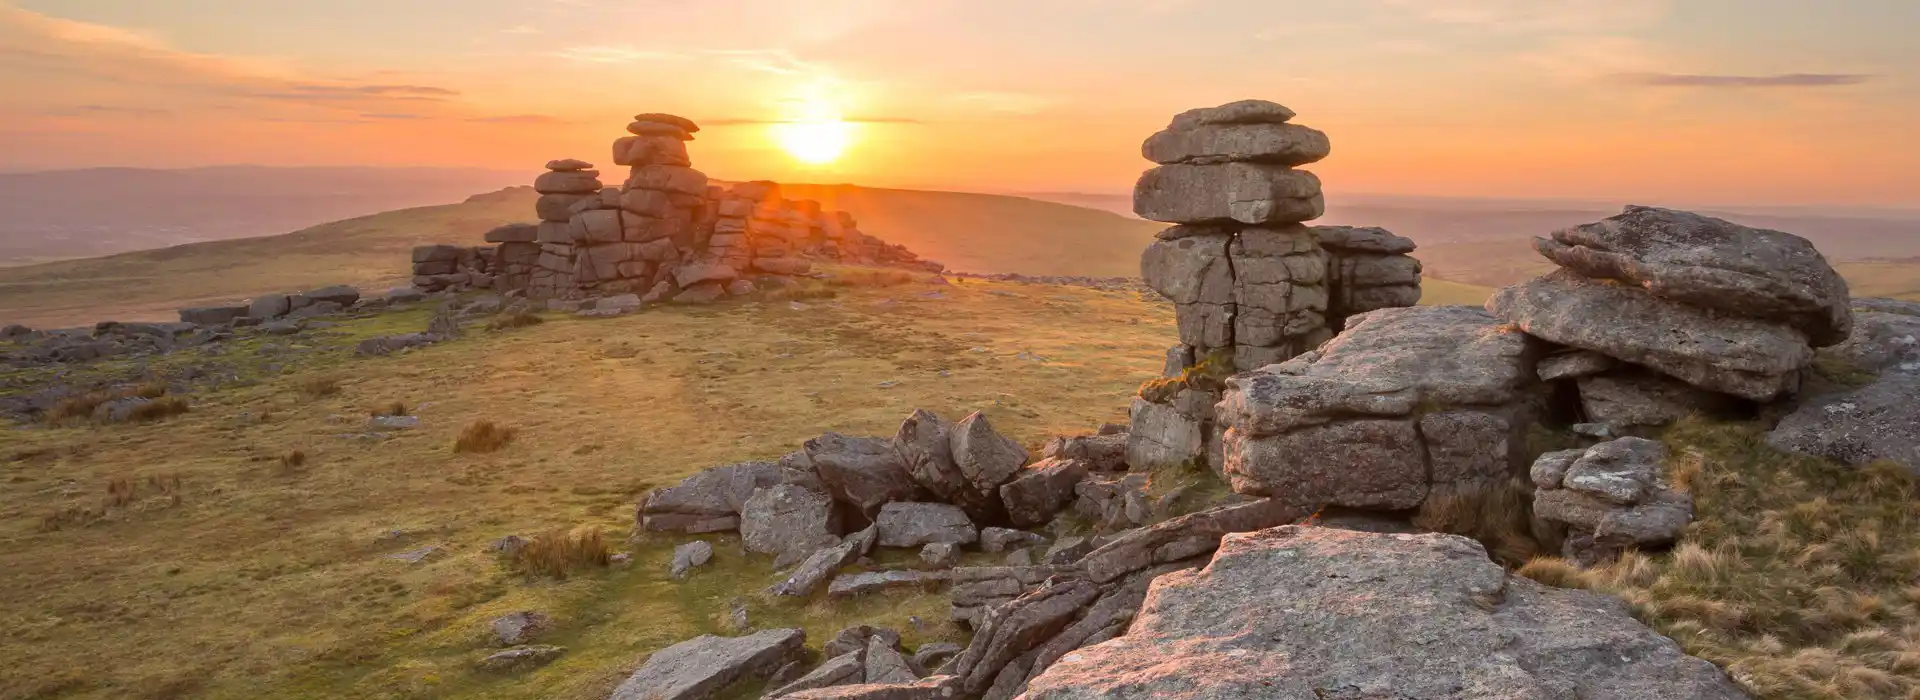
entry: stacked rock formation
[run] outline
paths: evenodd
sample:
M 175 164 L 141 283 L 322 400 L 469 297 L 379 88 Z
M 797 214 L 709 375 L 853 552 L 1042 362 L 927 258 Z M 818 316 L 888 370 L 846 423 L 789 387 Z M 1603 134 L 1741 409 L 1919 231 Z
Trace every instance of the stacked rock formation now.
M 1212 407 L 1220 398 L 1218 382 L 1188 382 L 1196 373 L 1218 377 L 1282 362 L 1321 345 L 1345 326 L 1347 317 L 1375 309 L 1411 305 L 1419 300 L 1420 263 L 1409 256 L 1414 243 L 1378 228 L 1314 227 L 1303 224 L 1325 213 L 1320 181 L 1313 173 L 1296 168 L 1322 160 L 1331 152 L 1326 134 L 1291 122 L 1295 112 L 1272 102 L 1250 100 L 1182 113 L 1143 144 L 1143 156 L 1160 165 L 1143 174 L 1135 189 L 1135 212 L 1146 219 L 1172 223 L 1142 255 L 1142 278 L 1175 305 L 1181 344 L 1170 350 L 1166 377 L 1180 379 L 1181 387 L 1142 396 L 1133 407 L 1135 441 L 1129 460 L 1145 468 L 1205 461 L 1220 469 L 1219 427 L 1214 424 Z
M 746 294 L 811 272 L 812 260 L 898 266 L 937 272 L 944 267 L 859 231 L 851 214 L 823 210 L 817 201 L 780 199 L 778 184 L 752 181 L 724 188 L 693 167 L 686 145 L 700 129 L 693 121 L 669 114 L 639 114 L 612 148 L 613 163 L 629 168 L 627 177 L 617 188 L 605 185 L 591 163 L 575 159 L 553 160 L 535 183 L 537 224 L 512 224 L 490 231 L 486 238 L 497 247 L 426 246 L 415 250 L 415 284 L 425 289 L 491 288 L 502 292 L 520 290 L 534 298 L 567 299 L 603 294 L 641 293 L 641 301 L 707 301 Z
M 1487 304 L 1488 310 L 1531 334 L 1566 348 L 1541 366 L 1542 379 L 1574 383 L 1588 420 L 1624 427 L 1666 424 L 1690 412 L 1749 401 L 1767 403 L 1796 391 L 1816 349 L 1846 340 L 1853 324 L 1847 285 L 1809 241 L 1792 234 L 1751 228 L 1687 212 L 1633 206 L 1617 217 L 1560 231 L 1534 242 L 1535 249 L 1561 267 L 1553 273 L 1499 291 Z

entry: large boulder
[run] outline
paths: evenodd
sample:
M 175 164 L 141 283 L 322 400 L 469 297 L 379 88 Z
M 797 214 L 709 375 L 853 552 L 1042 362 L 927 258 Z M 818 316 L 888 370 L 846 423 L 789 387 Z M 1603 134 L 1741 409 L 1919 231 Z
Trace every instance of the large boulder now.
M 974 412 L 954 425 L 949 439 L 954 462 L 975 491 L 984 494 L 996 494 L 1000 486 L 1011 480 L 1028 461 L 1029 455 L 1019 443 L 997 432 L 988 421 L 984 413 Z
M 1857 313 L 1853 332 L 1847 341 L 1822 350 L 1832 365 L 1854 375 L 1853 380 L 1867 377 L 1865 386 L 1840 389 L 1806 399 L 1783 419 L 1767 437 L 1768 444 L 1779 450 L 1809 455 L 1858 466 L 1885 459 L 1920 474 L 1920 412 L 1913 407 L 1920 406 L 1920 304 L 1870 299 L 1855 302 L 1861 306 L 1880 310 Z
M 1317 219 L 1325 212 L 1320 180 L 1311 173 L 1279 165 L 1237 162 L 1199 165 L 1193 164 L 1162 165 L 1145 172 L 1136 185 L 1134 196 L 1134 212 L 1147 220 L 1189 224 L 1237 224 L 1256 225 L 1297 223 Z
M 1702 388 L 1758 401 L 1768 401 L 1799 386 L 1799 371 L 1812 361 L 1813 353 L 1805 333 L 1783 323 L 1736 316 L 1659 297 L 1642 289 L 1613 282 L 1590 279 L 1564 269 L 1499 291 L 1487 302 L 1487 309 L 1532 335 L 1560 344 L 1595 351 L 1628 362 L 1645 366 Z
M 1704 390 L 1654 372 L 1629 366 L 1575 379 L 1582 408 L 1587 421 L 1606 424 L 1617 429 L 1639 426 L 1666 426 L 1695 413 L 1711 415 L 1736 410 L 1743 402 L 1733 397 Z
M 915 501 L 921 490 L 891 442 L 875 438 L 849 437 L 833 432 L 805 442 L 803 447 L 810 462 L 821 480 L 835 499 L 858 508 L 870 517 L 887 503 L 898 501 Z
M 1208 567 L 1160 575 L 1125 635 L 1063 657 L 1028 684 L 1027 700 L 1126 700 L 1156 698 L 1351 698 L 1531 700 L 1578 697 L 1584 700 L 1744 700 L 1748 697 L 1721 671 L 1635 620 L 1623 602 L 1604 594 L 1555 589 L 1509 575 L 1474 541 L 1451 535 L 1378 534 L 1327 528 L 1289 526 L 1227 537 Z
M 1849 336 L 1852 318 L 1847 284 L 1808 240 L 1788 233 L 1752 228 L 1688 212 L 1629 205 L 1622 214 L 1598 222 L 1565 229 L 1535 240 L 1534 246 L 1544 257 L 1587 278 L 1618 280 L 1642 288 L 1654 296 L 1736 316 L 1780 322 L 1802 332 L 1815 347 L 1835 344 Z
M 1011 523 L 1019 527 L 1033 527 L 1047 522 L 1075 499 L 1075 486 L 1089 474 L 1087 463 L 1076 459 L 1049 458 L 1025 468 L 1012 480 L 1000 487 L 999 494 Z
M 1289 524 L 1309 515 L 1309 511 L 1272 498 L 1252 502 L 1223 506 L 1171 519 L 1148 527 L 1126 532 L 1088 554 L 1078 564 L 1093 581 L 1104 584 L 1133 573 L 1215 551 L 1226 534 L 1260 530 Z
M 1154 134 L 1143 144 L 1142 153 L 1147 159 L 1159 164 L 1207 164 L 1227 162 L 1256 162 L 1287 166 L 1298 166 L 1323 160 L 1330 152 L 1330 142 L 1326 134 L 1318 130 L 1295 124 L 1208 124 L 1179 129 L 1170 128 Z
M 1218 414 L 1224 426 L 1225 472 L 1235 492 L 1283 498 L 1303 507 L 1335 505 L 1359 508 L 1402 509 L 1420 506 L 1433 486 L 1481 484 L 1507 480 L 1525 470 L 1525 432 L 1529 421 L 1525 389 L 1534 381 L 1532 362 L 1537 349 L 1524 334 L 1469 306 L 1387 308 L 1353 317 L 1346 332 L 1316 350 L 1288 362 L 1230 378 Z
M 182 308 L 178 312 L 181 322 L 204 326 L 218 326 L 228 324 L 239 318 L 249 315 L 251 304 L 228 304 L 213 306 Z
M 915 482 L 925 488 L 940 500 L 967 508 L 968 512 L 978 516 L 990 511 L 988 502 L 973 486 L 954 459 L 951 444 L 954 425 L 930 411 L 919 409 L 904 420 L 893 441 L 893 446 Z
M 773 629 L 742 637 L 724 637 L 706 635 L 677 644 L 653 653 L 642 666 L 620 684 L 608 700 L 702 700 L 713 697 L 738 683 L 766 678 L 783 666 L 799 657 L 804 650 L 805 632 L 799 629 Z
M 838 512 L 832 499 L 824 494 L 791 484 L 782 484 L 756 491 L 744 504 L 740 513 L 740 532 L 744 548 L 750 552 L 774 555 L 776 569 L 798 562 L 819 550 L 840 544 Z
M 301 294 L 315 304 L 330 302 L 337 304 L 341 307 L 349 307 L 361 299 L 361 294 L 356 288 L 346 285 L 332 285 L 305 292 Z
M 735 530 L 739 527 L 739 512 L 757 490 L 785 483 L 806 483 L 812 480 L 806 475 L 770 462 L 748 462 L 706 469 L 672 486 L 653 489 L 641 498 L 637 511 L 637 529 L 645 531 L 670 531 L 694 534 Z
M 849 535 L 837 545 L 816 551 L 800 564 L 787 578 L 766 590 L 769 595 L 792 597 L 806 597 L 812 594 L 820 584 L 829 580 L 843 567 L 870 553 L 877 540 L 877 528 L 871 526 L 863 531 Z
M 943 503 L 894 502 L 883 505 L 874 521 L 879 533 L 879 544 L 884 547 L 901 548 L 918 548 L 930 543 L 943 543 L 960 545 L 971 544 L 978 540 L 979 533 L 975 525 L 960 507 Z
M 1083 608 L 1096 600 L 1101 594 L 1101 587 L 1085 580 L 1068 579 L 1049 583 L 987 613 L 966 650 L 954 660 L 952 668 L 963 690 L 970 693 L 981 693 L 989 688 L 1007 665 L 1048 641 L 1073 623 Z

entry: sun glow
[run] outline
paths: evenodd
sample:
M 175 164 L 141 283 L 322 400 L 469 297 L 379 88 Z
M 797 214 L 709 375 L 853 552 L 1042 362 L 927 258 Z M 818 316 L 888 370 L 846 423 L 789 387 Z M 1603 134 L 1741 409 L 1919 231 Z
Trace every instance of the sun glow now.
M 843 154 L 852 141 L 854 124 L 836 119 L 784 123 L 773 125 L 774 139 L 793 157 L 808 164 L 821 165 L 835 161 Z

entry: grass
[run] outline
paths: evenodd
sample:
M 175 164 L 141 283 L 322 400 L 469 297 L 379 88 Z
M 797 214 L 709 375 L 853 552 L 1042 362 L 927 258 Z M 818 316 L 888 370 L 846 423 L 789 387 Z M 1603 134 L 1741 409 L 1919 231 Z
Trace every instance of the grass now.
M 295 384 L 300 394 L 310 399 L 320 399 L 334 396 L 340 393 L 341 389 L 339 378 L 329 375 L 322 375 L 303 378 Z
M 601 527 L 579 527 L 568 530 L 557 530 L 535 536 L 509 555 L 507 565 L 515 571 L 529 576 L 546 577 L 564 580 L 577 571 L 583 571 L 607 567 L 613 553 Z
M 456 453 L 489 453 L 499 451 L 512 441 L 516 431 L 513 428 L 502 426 L 490 420 L 483 419 L 468 424 L 456 440 L 453 448 Z
M 1481 542 L 1495 560 L 1509 567 L 1517 567 L 1535 560 L 1542 555 L 1559 551 L 1562 533 L 1533 518 L 1531 508 L 1533 493 L 1529 483 L 1517 480 L 1495 484 L 1460 487 L 1437 487 L 1422 504 L 1413 519 L 1413 525 L 1427 530 L 1466 536 Z
M 1676 458 L 1669 463 L 1676 486 L 1689 489 L 1696 502 L 1696 520 L 1670 555 L 1633 554 L 1608 567 L 1584 572 L 1554 558 L 1532 561 L 1519 572 L 1549 584 L 1607 591 L 1625 598 L 1644 619 L 1693 653 L 1721 665 L 1756 697 L 1775 699 L 1920 698 L 1920 479 L 1893 464 L 1856 469 L 1772 451 L 1757 425 L 1690 420 L 1670 429 L 1665 438 Z
M 393 400 L 378 405 L 368 413 L 374 417 L 396 417 L 409 415 L 409 409 L 405 401 Z
M 525 310 L 514 310 L 496 315 L 488 321 L 487 326 L 488 330 L 499 331 L 528 327 L 542 323 L 546 320 L 536 313 Z
M 168 388 L 166 382 L 146 381 L 131 387 L 98 389 L 60 400 L 44 413 L 43 419 L 48 425 L 61 426 L 92 421 L 101 406 L 112 401 L 131 398 L 145 399 L 147 401 L 131 408 L 126 418 L 128 423 L 144 423 L 158 421 L 188 412 L 191 406 L 185 399 L 175 396 L 167 396 Z
M 998 429 L 1028 445 L 1123 419 L 1139 383 L 1157 374 L 1173 329 L 1171 305 L 1144 302 L 1137 294 L 968 280 L 966 285 L 839 289 L 837 297 L 794 308 L 784 301 L 675 307 L 589 322 L 561 316 L 511 333 L 474 334 L 398 356 L 359 359 L 351 349 L 361 338 L 420 330 L 432 311 L 423 307 L 346 321 L 325 333 L 228 343 L 223 357 L 237 381 L 195 388 L 193 411 L 160 424 L 9 430 L 0 480 L 0 618 L 12 626 L 0 643 L 0 698 L 139 698 L 182 694 L 207 698 L 603 698 L 647 653 L 699 634 L 722 633 L 729 600 L 746 598 L 755 627 L 800 626 L 816 646 L 842 627 L 869 622 L 901 630 L 911 645 L 966 637 L 945 623 L 945 597 L 899 592 L 847 600 L 771 601 L 757 594 L 778 579 L 767 557 L 743 554 L 735 536 L 710 536 L 716 559 L 685 582 L 667 575 L 672 548 L 691 538 L 626 539 L 638 494 L 717 464 L 778 457 L 825 430 L 889 437 L 915 407 L 955 416 L 985 409 Z M 573 568 L 566 578 L 530 577 L 502 564 L 490 542 L 576 528 L 598 527 L 610 548 L 633 558 L 627 566 Z M 569 650 L 550 666 L 508 676 L 478 671 L 486 622 L 513 610 L 541 610 L 559 621 L 550 642 Z M 31 376 L 37 381 L 77 381 L 80 371 L 121 378 L 145 371 L 167 376 L 208 360 L 194 352 Z M 517 430 L 509 448 L 479 457 L 450 450 L 466 426 L 484 419 Z M 378 442 L 360 439 L 368 409 L 398 400 L 423 422 Z M 131 506 L 105 509 L 105 483 L 122 475 L 140 487 Z M 151 474 L 178 474 L 185 485 L 178 505 L 146 483 Z M 293 362 L 255 354 L 267 342 L 313 347 Z M 314 377 L 341 377 L 338 394 L 310 398 L 299 386 Z M 387 557 L 430 545 L 441 553 L 416 565 Z M 910 565 L 918 552 L 879 552 L 879 565 Z

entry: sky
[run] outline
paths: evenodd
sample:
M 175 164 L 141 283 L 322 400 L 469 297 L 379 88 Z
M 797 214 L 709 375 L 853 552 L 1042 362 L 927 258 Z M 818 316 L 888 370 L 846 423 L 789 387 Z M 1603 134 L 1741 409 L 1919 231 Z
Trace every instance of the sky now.
M 1333 140 L 1333 156 L 1314 166 L 1332 198 L 1344 193 L 1790 205 L 1920 206 L 1920 2 L 1908 0 L 648 0 L 0 0 L 0 171 L 104 166 L 301 165 L 454 166 L 535 170 L 548 159 L 576 156 L 611 168 L 609 146 L 635 112 L 676 112 L 704 126 L 690 147 L 696 166 L 714 177 L 988 191 L 1126 192 L 1145 167 L 1138 144 L 1182 110 L 1253 97 L 1284 103 Z M 831 163 L 809 164 L 781 146 L 782 122 L 846 120 L 847 150 Z

